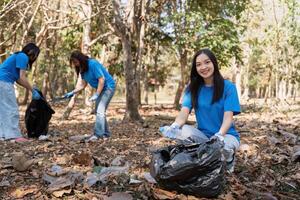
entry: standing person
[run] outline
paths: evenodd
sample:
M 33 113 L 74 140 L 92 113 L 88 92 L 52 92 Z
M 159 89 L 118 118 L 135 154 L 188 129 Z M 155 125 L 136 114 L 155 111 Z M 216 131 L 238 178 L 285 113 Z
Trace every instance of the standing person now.
M 79 51 L 75 51 L 71 53 L 70 61 L 70 65 L 74 67 L 77 74 L 78 78 L 76 86 L 74 90 L 65 94 L 65 98 L 70 98 L 82 90 L 86 87 L 88 82 L 95 90 L 96 88 L 96 93 L 88 100 L 92 101 L 96 101 L 96 107 L 95 105 L 96 115 L 96 120 L 94 130 L 94 134 L 87 140 L 92 141 L 96 140 L 100 138 L 111 137 L 106 117 L 106 110 L 114 94 L 115 90 L 115 81 L 106 69 L 97 60 L 90 58 Z
M 27 141 L 27 139 L 23 138 L 19 128 L 19 115 L 18 106 L 15 94 L 14 83 L 16 82 L 20 85 L 32 92 L 32 99 L 39 100 L 41 97 L 37 89 L 33 88 L 29 82 L 26 77 L 26 70 L 30 70 L 33 64 L 36 60 L 40 52 L 39 46 L 38 48 L 34 43 L 30 43 L 23 47 L 22 51 L 17 52 L 8 57 L 0 66 L 0 124 L 0 140 L 12 139 L 16 139 L 17 142 Z
M 240 106 L 238 97 L 236 87 L 233 83 L 223 78 L 219 71 L 217 59 L 213 53 L 208 49 L 202 49 L 196 53 L 193 59 L 192 67 L 190 75 L 190 83 L 185 92 L 183 97 L 181 110 L 172 125 L 162 133 L 166 136 L 181 139 L 185 139 L 189 137 L 196 137 L 205 140 L 207 140 L 213 136 L 218 138 L 222 141 L 224 141 L 224 153 L 227 163 L 227 169 L 229 172 L 233 172 L 235 157 L 235 152 L 238 148 L 240 143 L 240 138 L 238 133 L 235 129 L 233 122 L 233 116 L 240 113 Z M 197 124 L 197 128 L 185 124 L 192 109 L 195 110 Z

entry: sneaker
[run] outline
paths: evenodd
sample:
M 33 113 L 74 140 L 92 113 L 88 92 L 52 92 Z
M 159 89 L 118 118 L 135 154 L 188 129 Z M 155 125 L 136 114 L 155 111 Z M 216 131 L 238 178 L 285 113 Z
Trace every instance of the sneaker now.
M 49 135 L 40 135 L 38 139 L 38 140 L 43 141 L 48 139 L 49 137 Z
M 19 138 L 14 139 L 14 141 L 20 143 L 24 142 L 28 142 L 31 141 L 23 137 L 19 137 Z
M 233 157 L 231 161 L 227 162 L 226 163 L 226 171 L 229 173 L 233 173 L 234 171 L 235 159 L 236 161 L 235 155 L 233 155 Z
M 92 141 L 96 141 L 100 138 L 95 135 L 94 135 L 92 136 L 85 141 L 89 142 Z

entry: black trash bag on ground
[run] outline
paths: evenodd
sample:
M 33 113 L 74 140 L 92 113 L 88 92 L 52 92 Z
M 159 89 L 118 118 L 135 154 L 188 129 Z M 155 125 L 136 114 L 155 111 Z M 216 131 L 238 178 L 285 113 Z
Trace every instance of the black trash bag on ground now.
M 185 194 L 194 195 L 200 197 L 216 197 L 224 190 L 225 180 L 225 164 L 223 160 L 221 151 L 223 146 L 223 142 L 221 142 L 216 138 L 200 143 L 183 143 L 162 148 L 154 152 L 150 166 L 150 172 L 160 186 L 169 190 L 175 190 Z
M 55 112 L 54 111 L 44 98 L 41 92 L 39 91 L 40 94 L 42 98 L 38 100 L 32 100 L 28 106 L 25 113 L 25 123 L 27 131 L 28 137 L 33 138 L 37 138 L 41 135 L 47 135 L 49 122 L 52 116 Z

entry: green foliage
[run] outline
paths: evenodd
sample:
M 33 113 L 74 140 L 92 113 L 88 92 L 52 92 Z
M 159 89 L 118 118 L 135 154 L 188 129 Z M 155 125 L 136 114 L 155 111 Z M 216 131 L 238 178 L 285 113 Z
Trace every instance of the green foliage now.
M 202 48 L 209 48 L 217 55 L 221 65 L 228 66 L 230 59 L 234 57 L 239 61 L 241 61 L 239 42 L 239 37 L 243 29 L 239 25 L 237 21 L 240 17 L 241 12 L 246 8 L 247 1 L 227 1 L 221 0 L 217 1 L 201 1 L 201 4 L 197 1 L 185 1 L 174 3 L 173 1 L 166 4 L 166 14 L 161 16 L 163 31 L 172 38 L 172 43 L 176 49 L 187 49 L 191 55 L 196 51 Z

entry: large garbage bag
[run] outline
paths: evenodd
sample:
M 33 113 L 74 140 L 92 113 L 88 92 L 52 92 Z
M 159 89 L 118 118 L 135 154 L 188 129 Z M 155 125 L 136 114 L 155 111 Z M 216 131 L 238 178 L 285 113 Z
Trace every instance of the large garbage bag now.
M 48 131 L 49 122 L 52 116 L 55 112 L 54 111 L 44 98 L 41 92 L 39 91 L 40 94 L 42 98 L 38 100 L 32 100 L 28 106 L 25 113 L 25 123 L 27 131 L 28 137 L 33 138 L 37 138 L 41 135 L 45 135 L 49 132 Z
M 175 190 L 185 194 L 189 194 L 201 197 L 216 197 L 224 190 L 225 180 L 224 174 L 225 170 L 225 164 L 223 160 L 221 151 L 224 143 L 215 138 L 214 139 L 199 143 L 185 143 L 174 145 L 159 149 L 153 153 L 152 160 L 150 166 L 150 172 L 161 187 L 170 190 Z

